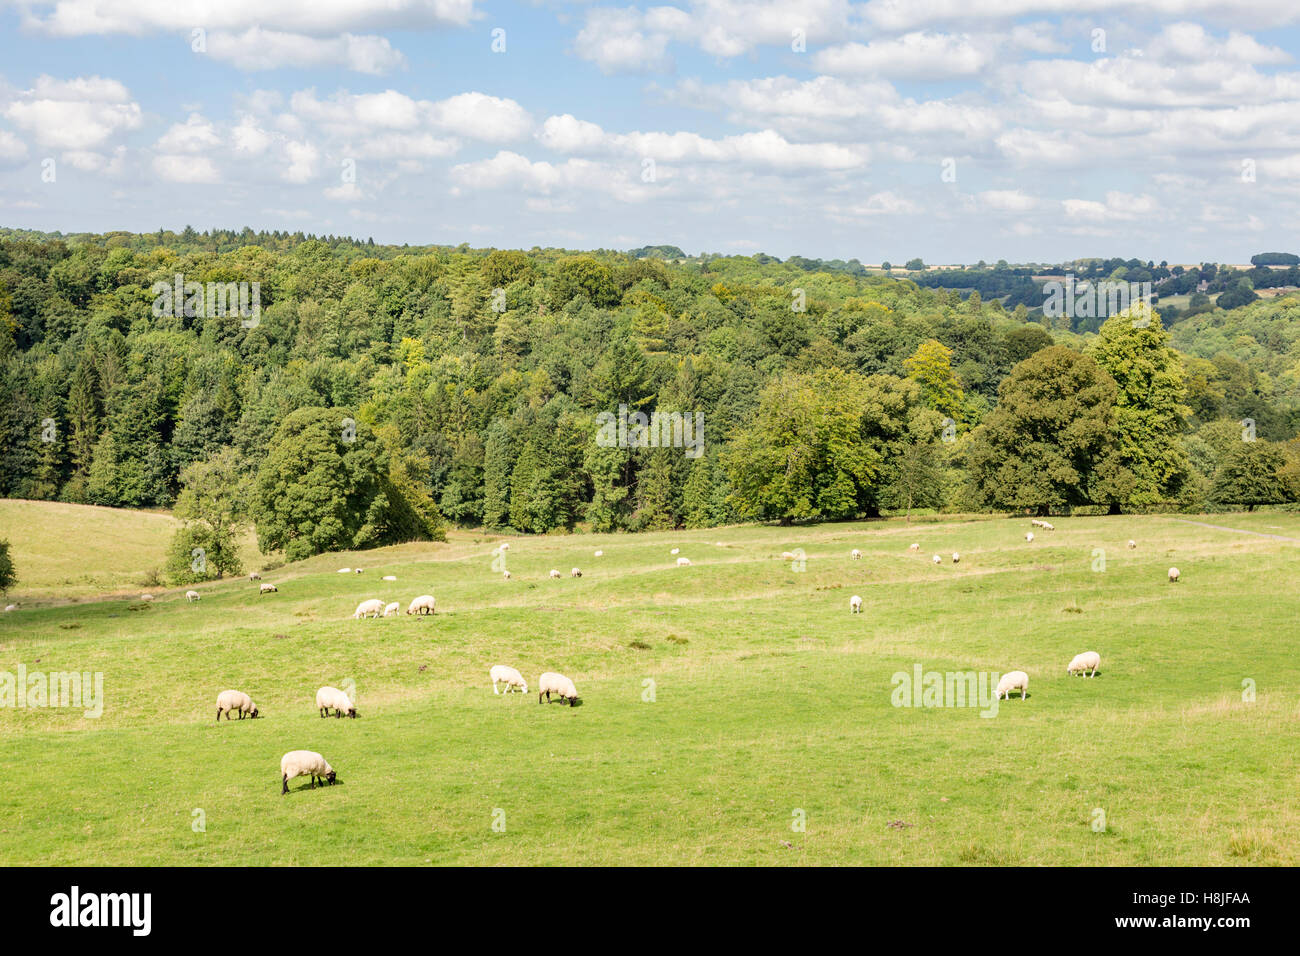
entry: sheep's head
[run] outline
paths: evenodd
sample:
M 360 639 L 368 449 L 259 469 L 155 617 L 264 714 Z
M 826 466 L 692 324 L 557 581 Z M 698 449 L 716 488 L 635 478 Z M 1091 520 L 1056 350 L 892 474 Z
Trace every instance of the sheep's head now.
M 250 714 L 251 718 L 255 718 L 259 717 L 259 710 L 255 704 L 251 709 Z
M 526 694 L 529 692 L 528 689 L 526 682 L 522 684 L 522 692 Z
M 348 710 L 348 716 L 351 718 L 356 718 L 357 715 L 355 706 L 350 706 Z
M 336 772 L 331 769 L 325 776 L 329 784 L 333 785 L 336 781 Z

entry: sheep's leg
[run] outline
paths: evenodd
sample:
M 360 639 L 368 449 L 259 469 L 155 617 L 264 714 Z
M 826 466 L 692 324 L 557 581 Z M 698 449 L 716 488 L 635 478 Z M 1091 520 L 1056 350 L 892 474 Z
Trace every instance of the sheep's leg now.
M 282 775 L 282 781 L 283 785 L 282 794 L 283 795 L 288 793 L 287 779 L 288 779 L 287 773 Z
M 217 722 L 219 722 L 221 717 L 221 710 L 219 707 L 217 710 L 217 714 L 216 718 Z
M 495 679 L 493 682 L 494 694 L 499 694 L 500 692 L 498 688 L 497 682 Z

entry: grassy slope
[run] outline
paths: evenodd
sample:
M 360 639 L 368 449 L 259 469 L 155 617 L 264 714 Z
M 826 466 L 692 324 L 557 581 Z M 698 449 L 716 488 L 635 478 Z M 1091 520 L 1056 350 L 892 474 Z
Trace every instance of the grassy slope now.
M 20 581 L 8 595 L 7 603 L 31 604 L 158 589 L 145 583 L 150 572 L 160 569 L 165 562 L 165 550 L 179 523 L 164 511 L 136 511 L 42 501 L 0 499 L 0 539 L 8 540 Z M 241 543 L 241 555 L 249 567 L 261 566 L 251 532 Z
M 1297 544 L 1212 530 L 1163 517 L 1067 519 L 1026 545 L 1027 521 L 994 520 L 730 529 L 670 534 L 515 539 L 509 554 L 510 583 L 491 572 L 488 537 L 319 558 L 266 574 L 282 591 L 263 597 L 242 581 L 205 587 L 202 603 L 188 606 L 175 590 L 141 611 L 125 600 L 26 609 L 0 618 L 0 666 L 103 671 L 107 706 L 98 721 L 67 710 L 0 710 L 0 863 L 859 863 L 1179 864 L 1298 863 L 1295 628 L 1300 602 L 1292 582 Z M 1030 699 L 1005 703 L 994 720 L 973 709 L 894 709 L 890 676 L 917 663 L 934 670 L 1028 670 Z M 540 670 L 557 668 L 575 679 L 584 703 L 575 709 L 490 694 L 486 670 L 498 661 L 517 665 L 533 685 Z M 278 757 L 295 747 L 322 751 L 338 770 L 342 786 L 279 796 Z M 363 597 L 406 600 L 424 591 L 438 595 L 438 617 L 354 622 L 347 616 Z M 316 687 L 351 680 L 357 685 L 359 720 L 320 720 L 312 707 Z M 215 694 L 228 686 L 249 691 L 267 719 L 213 724 Z M 1204 521 L 1300 538 L 1300 516 L 1267 513 L 1205 517 Z M 1093 681 L 1065 677 L 1065 662 L 1085 648 L 1101 652 L 1105 672 Z M 797 573 L 778 554 L 796 546 L 808 552 L 807 572 Z M 963 562 L 933 567 L 928 555 L 957 550 Z M 1258 700 L 1242 703 L 1242 678 L 1257 682 Z M 693 568 L 672 567 L 671 546 L 693 558 Z M 1106 833 L 1090 830 L 1094 807 L 1107 813 Z M 1090 570 L 1096 547 L 1107 549 L 1106 571 Z M 861 617 L 846 610 L 852 593 L 865 598 Z M 794 810 L 806 813 L 807 832 L 791 831 Z M 204 810 L 206 833 L 191 830 L 194 809 Z M 336 567 L 361 563 L 365 575 L 336 575 Z M 1183 570 L 1179 586 L 1164 581 L 1171 563 Z M 656 702 L 643 702 L 644 681 L 654 680 Z M 492 830 L 496 809 L 505 811 L 505 833 Z

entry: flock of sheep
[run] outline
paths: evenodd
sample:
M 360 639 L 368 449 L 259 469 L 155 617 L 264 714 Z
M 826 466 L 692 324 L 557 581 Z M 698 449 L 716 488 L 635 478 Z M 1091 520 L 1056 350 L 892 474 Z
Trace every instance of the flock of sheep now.
M 336 783 L 336 773 L 324 757 L 314 751 L 296 750 L 285 754 L 281 761 L 282 794 L 288 794 L 288 781 L 298 776 L 310 776 L 313 790 L 319 780 L 323 785 Z M 326 685 L 317 691 L 316 704 L 320 717 L 356 717 L 356 706 L 346 693 Z M 538 679 L 538 700 L 550 702 L 552 694 L 572 707 L 579 696 L 572 679 L 555 672 L 544 672 Z M 227 689 L 219 694 L 217 700 L 217 721 L 224 715 L 229 722 L 232 713 L 238 713 L 239 719 L 259 717 L 259 710 L 247 693 Z M 528 692 L 528 683 L 517 668 L 498 663 L 490 668 L 489 675 L 494 693 Z M 400 602 L 387 603 L 379 599 L 368 599 L 360 603 L 352 615 L 354 619 L 389 617 L 399 614 Z M 1018 690 L 1022 699 L 1027 696 L 1028 673 L 1016 670 L 1003 674 L 996 688 L 996 697 L 1010 699 L 1011 691 Z M 1097 675 L 1101 657 L 1093 650 L 1075 655 L 1066 668 L 1067 674 Z M 436 601 L 432 595 L 424 594 L 411 599 L 406 609 L 407 615 L 436 615 Z M 854 594 L 849 600 L 850 614 L 862 614 L 863 597 Z M 690 559 L 680 555 L 680 547 L 670 551 L 678 566 L 690 566 Z M 1030 524 L 1042 530 L 1056 530 L 1049 522 L 1034 519 Z M 260 583 L 259 593 L 277 592 L 274 584 Z M 184 595 L 190 604 L 201 599 L 198 592 L 191 590 Z M 856 547 L 849 552 L 850 560 L 862 560 L 863 552 Z M 1178 582 L 1180 574 L 1177 568 L 1169 568 L 1169 582 Z M 338 573 L 363 573 L 363 568 L 340 568 Z M 575 566 L 569 573 L 572 578 L 581 578 L 582 571 Z M 782 560 L 796 559 L 796 553 L 782 552 Z M 553 569 L 548 572 L 552 580 L 562 576 L 559 570 Z M 911 543 L 908 552 L 919 552 L 920 543 Z M 260 582 L 260 574 L 249 573 L 250 582 Z M 953 564 L 960 563 L 960 555 L 954 551 L 951 557 Z M 510 544 L 502 543 L 496 553 L 507 551 Z M 932 562 L 942 564 L 941 556 L 933 554 Z M 1024 535 L 1027 542 L 1034 541 L 1033 532 Z M 395 576 L 385 575 L 383 581 L 397 581 Z M 1127 548 L 1136 549 L 1136 543 L 1129 539 Z M 603 557 L 603 550 L 596 550 L 593 557 Z M 503 571 L 504 579 L 510 579 L 510 572 Z M 154 596 L 145 594 L 143 600 L 152 600 Z
M 1012 671 L 1002 676 L 996 689 L 997 699 L 1010 699 L 1011 690 L 1020 690 L 1022 699 L 1027 695 L 1028 675 L 1022 671 Z M 1088 651 L 1076 655 L 1067 666 L 1067 674 L 1079 673 L 1094 677 L 1100 665 L 1100 655 L 1093 651 Z M 858 595 L 852 595 L 849 600 L 850 614 L 861 614 L 863 599 Z M 1052 523 L 1033 518 L 1030 524 L 1043 530 L 1054 531 Z M 1168 573 L 1168 580 L 1172 583 L 1178 582 L 1181 576 L 1177 567 L 1170 567 Z M 855 548 L 850 551 L 850 560 L 860 560 L 864 553 L 859 549 Z M 908 552 L 917 552 L 920 548 L 919 543 L 911 543 L 908 548 Z M 1129 539 L 1126 546 L 1130 550 L 1137 549 L 1136 541 Z M 939 554 L 934 554 L 931 561 L 937 565 L 943 563 Z M 1034 536 L 1033 532 L 1026 532 L 1025 541 L 1032 543 Z M 960 555 L 954 551 L 951 558 L 954 564 L 959 563 Z M 795 557 L 791 552 L 783 552 L 782 559 Z

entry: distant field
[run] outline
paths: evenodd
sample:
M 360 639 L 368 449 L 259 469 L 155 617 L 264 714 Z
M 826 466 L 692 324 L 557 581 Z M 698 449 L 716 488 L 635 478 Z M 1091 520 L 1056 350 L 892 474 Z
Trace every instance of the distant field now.
M 145 589 L 148 575 L 164 566 L 166 548 L 179 523 L 166 512 L 129 510 L 52 502 L 0 499 L 0 538 L 11 541 L 11 553 L 19 575 L 19 583 L 9 596 L 9 601 L 25 602 L 76 599 Z M 240 550 L 250 568 L 261 565 L 251 533 Z
M 0 709 L 0 864 L 21 864 L 979 864 L 1298 864 L 1300 664 L 1295 652 L 1300 514 L 1264 513 L 1194 517 L 1059 518 L 1027 544 L 1028 520 L 950 518 L 793 528 L 745 527 L 644 535 L 511 538 L 508 582 L 490 568 L 495 537 L 455 534 L 451 542 L 320 557 L 264 574 L 281 592 L 262 597 L 244 580 L 204 586 L 198 605 L 167 589 L 151 607 L 126 598 L 27 608 L 0 617 L 0 669 L 102 671 L 104 715 L 87 719 L 79 709 Z M 146 541 L 166 539 L 163 516 L 113 512 L 135 531 L 130 554 L 99 543 L 80 510 L 5 501 L 3 532 L 38 575 L 25 590 L 80 588 L 60 549 L 79 550 L 84 574 L 111 586 L 148 564 Z M 936 671 L 1028 671 L 1029 699 L 1004 701 L 989 720 L 974 708 L 893 707 L 891 676 L 917 666 Z M 575 679 L 583 704 L 575 708 L 492 694 L 486 671 L 496 662 L 517 665 L 533 687 L 541 670 L 556 669 Z M 280 796 L 279 756 L 297 747 L 323 752 L 343 783 L 311 792 L 301 778 Z M 354 621 L 348 616 L 362 598 L 408 601 L 426 591 L 438 597 L 437 617 Z M 354 682 L 358 720 L 319 719 L 313 706 L 316 688 Z M 214 723 L 215 696 L 230 686 L 250 692 L 265 719 Z M 1084 649 L 1102 654 L 1102 673 L 1093 680 L 1066 677 L 1065 663 Z M 794 548 L 806 553 L 806 571 L 779 557 Z M 862 595 L 865 613 L 849 615 L 850 595 Z M 694 564 L 674 567 L 673 546 Z M 334 573 L 360 563 L 364 575 Z

